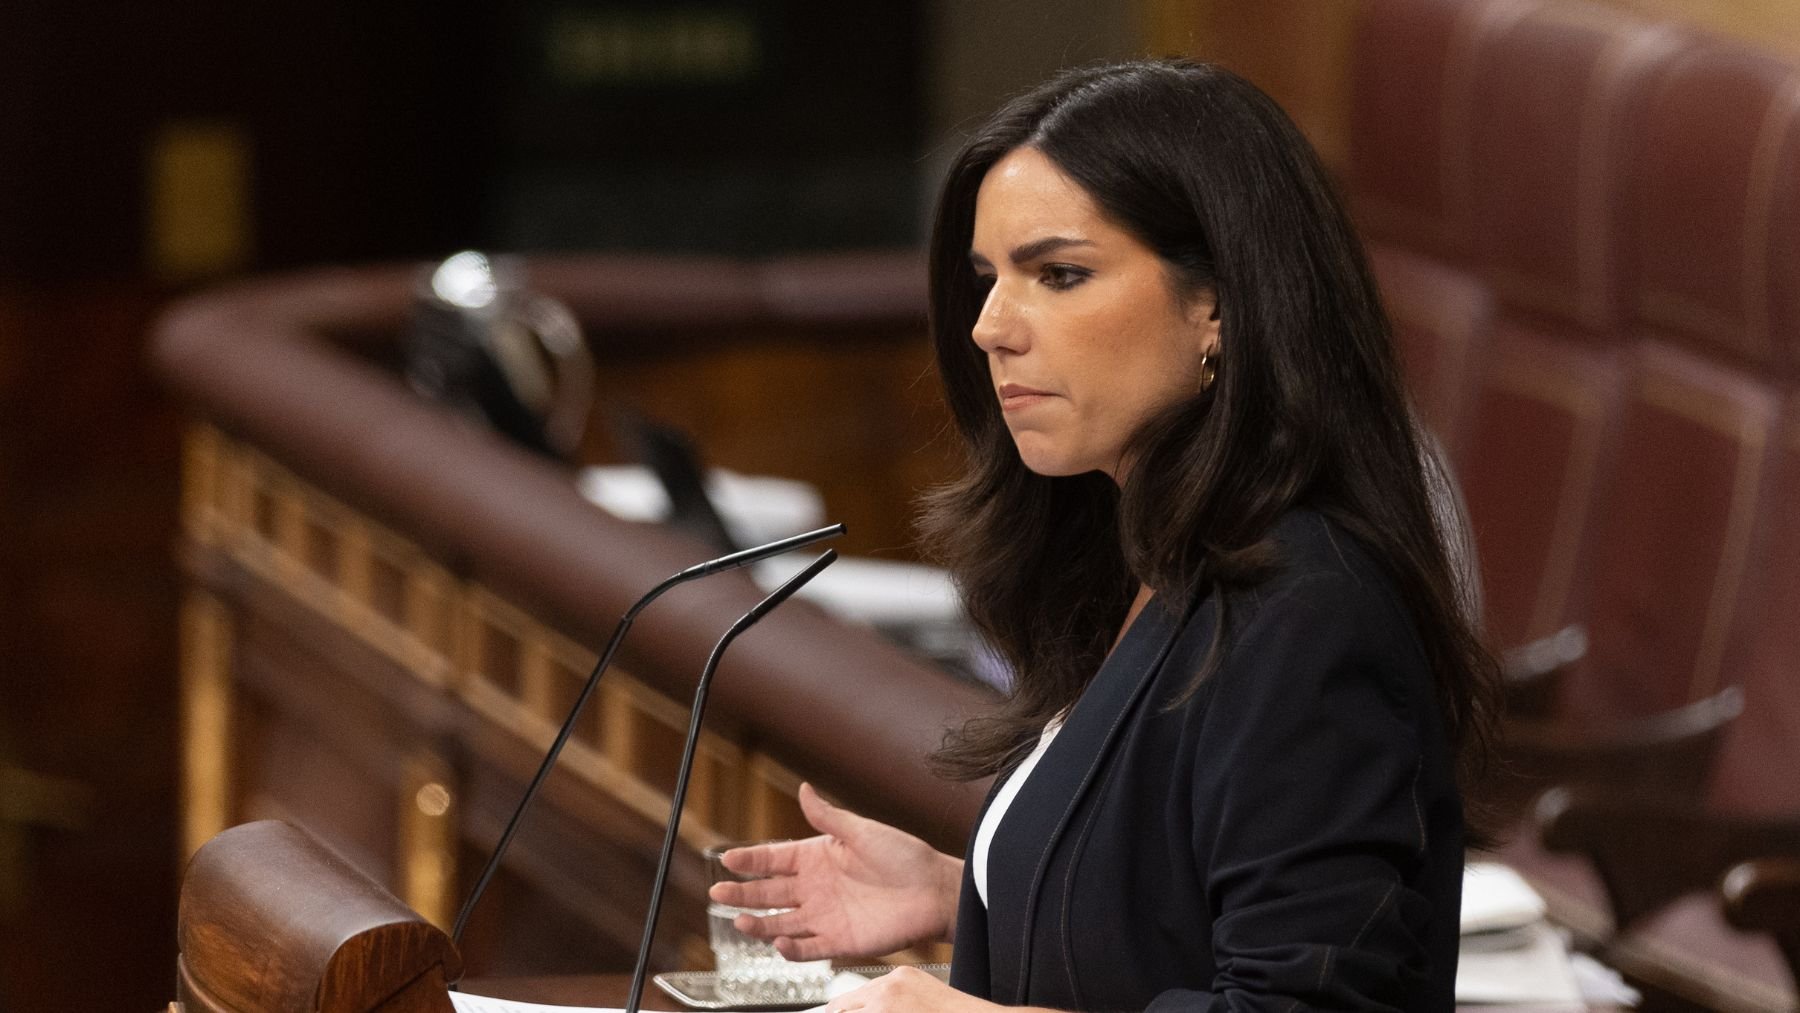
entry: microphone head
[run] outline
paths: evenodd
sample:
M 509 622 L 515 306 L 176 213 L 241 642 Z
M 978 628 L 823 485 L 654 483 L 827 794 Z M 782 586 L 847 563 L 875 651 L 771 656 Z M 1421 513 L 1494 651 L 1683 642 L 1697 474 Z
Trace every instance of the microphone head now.
M 783 602 L 835 561 L 839 557 L 835 549 L 828 549 L 818 557 L 786 581 L 750 611 L 746 618 L 753 622 L 761 617 Z
M 689 568 L 676 576 L 679 580 L 691 579 L 730 569 L 734 569 L 844 534 L 847 528 L 841 523 L 836 523 L 821 528 L 780 539 L 714 559 Z

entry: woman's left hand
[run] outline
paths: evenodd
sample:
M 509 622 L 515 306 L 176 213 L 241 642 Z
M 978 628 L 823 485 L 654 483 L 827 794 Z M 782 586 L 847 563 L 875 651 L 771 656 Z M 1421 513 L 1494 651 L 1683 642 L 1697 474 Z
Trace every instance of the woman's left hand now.
M 840 995 L 825 1006 L 824 1013 L 919 1013 L 926 1010 L 935 1013 L 995 1013 L 1002 1007 L 953 988 L 935 976 L 913 967 L 901 966 L 852 991 Z M 1007 1013 L 1021 1013 L 1010 1009 Z

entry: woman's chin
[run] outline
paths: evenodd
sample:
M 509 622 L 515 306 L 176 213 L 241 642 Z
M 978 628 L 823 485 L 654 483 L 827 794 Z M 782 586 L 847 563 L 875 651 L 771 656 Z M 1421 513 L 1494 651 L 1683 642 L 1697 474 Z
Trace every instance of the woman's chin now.
M 1048 452 L 1041 448 L 1032 448 L 1027 444 L 1018 444 L 1021 462 L 1029 471 L 1044 477 L 1065 477 L 1077 475 L 1096 470 L 1092 465 L 1085 465 L 1070 459 L 1067 455 Z

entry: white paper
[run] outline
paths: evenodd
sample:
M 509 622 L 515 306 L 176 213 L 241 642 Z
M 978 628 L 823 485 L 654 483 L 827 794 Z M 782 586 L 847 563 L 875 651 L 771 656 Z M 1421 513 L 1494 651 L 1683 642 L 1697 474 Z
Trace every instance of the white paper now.
M 1470 863 L 1464 869 L 1460 931 L 1465 934 L 1516 929 L 1539 921 L 1545 917 L 1546 906 L 1541 896 L 1512 868 L 1498 863 Z
M 1581 1005 L 1583 1000 L 1564 940 L 1547 922 L 1539 922 L 1521 931 L 1522 944 L 1514 949 L 1474 951 L 1465 948 L 1460 954 L 1454 995 L 1459 1003 L 1499 1004 L 1516 1003 Z
M 947 571 L 936 567 L 890 560 L 843 558 L 798 592 L 798 596 L 818 604 L 837 615 L 881 628 L 935 626 L 963 629 L 967 626 L 959 597 Z M 747 476 L 716 468 L 707 472 L 707 492 L 733 540 L 742 545 L 756 545 L 819 527 L 824 523 L 824 500 L 816 488 L 802 482 L 765 476 Z M 666 521 L 670 508 L 666 491 L 651 470 L 640 466 L 599 466 L 582 469 L 577 484 L 584 498 L 622 519 L 640 522 Z M 752 573 L 764 590 L 773 590 L 799 569 L 803 562 L 770 560 L 757 565 Z
M 1600 963 L 1591 956 L 1581 953 L 1571 953 L 1570 960 L 1575 979 L 1585 1002 L 1592 1006 L 1611 1006 L 1625 1008 L 1636 1008 L 1642 1001 L 1642 994 L 1628 985 L 1617 971 Z
M 482 996 L 461 992 L 449 992 L 454 1009 L 461 1013 L 623 1013 L 619 1008 L 571 1006 L 533 1003 Z
M 814 602 L 835 615 L 882 628 L 909 628 L 924 625 L 967 627 L 959 595 L 948 572 L 938 567 L 888 560 L 845 556 L 796 593 L 798 597 Z M 805 565 L 805 559 L 769 560 L 753 566 L 753 577 L 764 590 L 773 590 Z
M 553 1005 L 495 998 L 451 991 L 452 1006 L 460 1013 L 623 1013 L 620 1008 Z M 827 984 L 826 995 L 830 1000 L 869 983 L 869 978 L 848 971 L 841 971 Z M 813 1009 L 824 1010 L 824 1005 Z
M 707 495 L 733 539 L 743 545 L 755 545 L 822 526 L 825 502 L 817 489 L 806 482 L 765 476 L 745 476 L 720 468 L 707 469 L 705 480 Z M 655 474 L 641 465 L 584 467 L 577 477 L 577 485 L 584 498 L 621 519 L 642 522 L 666 521 L 670 508 L 667 492 Z

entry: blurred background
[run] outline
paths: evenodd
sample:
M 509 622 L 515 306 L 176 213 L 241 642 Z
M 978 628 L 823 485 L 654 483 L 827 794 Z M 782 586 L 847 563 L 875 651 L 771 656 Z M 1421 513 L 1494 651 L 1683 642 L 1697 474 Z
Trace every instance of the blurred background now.
M 1258 81 L 1301 123 L 1332 167 L 1343 168 L 1351 142 L 1347 100 L 1355 0 L 639 0 L 530 0 L 452 5 L 401 0 L 268 0 L 262 3 L 11 0 L 0 6 L 0 1009 L 149 1009 L 171 998 L 179 866 L 176 539 L 182 414 L 146 370 L 144 335 L 161 307 L 188 292 L 243 276 L 315 265 L 437 259 L 457 249 L 678 252 L 752 257 L 795 252 L 917 247 L 936 176 L 966 128 L 1010 94 L 1065 66 L 1132 55 L 1184 53 L 1216 59 Z M 1800 0 L 1609 0 L 1610 5 L 1688 22 L 1787 54 L 1800 54 Z

